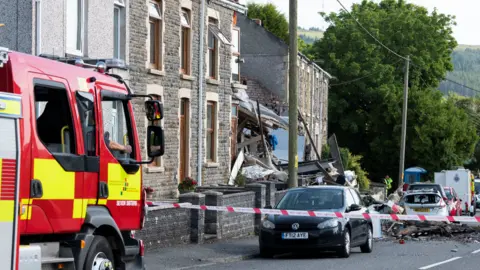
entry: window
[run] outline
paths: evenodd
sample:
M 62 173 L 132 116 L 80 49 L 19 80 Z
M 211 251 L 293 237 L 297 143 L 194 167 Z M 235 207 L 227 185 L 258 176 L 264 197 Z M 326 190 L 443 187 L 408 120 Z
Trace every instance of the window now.
M 34 93 L 37 122 L 36 120 L 38 136 L 47 149 L 52 153 L 63 153 L 74 154 L 76 153 L 75 144 L 74 129 L 70 107 L 66 89 L 64 85 L 60 83 L 48 81 L 46 84 L 35 82 Z
M 149 57 L 150 68 L 161 70 L 162 66 L 161 65 L 161 59 L 162 49 L 161 45 L 162 39 L 162 6 L 160 1 L 150 1 L 148 9 L 149 13 L 149 38 L 150 36 L 149 52 L 150 56 Z
M 216 150 L 216 145 L 215 141 L 216 135 L 216 102 L 211 102 L 210 100 L 207 104 L 207 123 L 206 127 L 207 135 L 207 147 L 206 151 L 207 157 L 207 161 L 215 162 L 216 158 L 215 154 Z
M 232 52 L 231 65 L 232 81 L 236 82 L 240 81 L 240 67 L 238 61 L 240 57 L 240 29 L 238 28 L 233 28 L 232 31 Z
M 186 9 L 182 9 L 181 14 L 181 72 L 184 74 L 190 74 L 190 53 L 191 41 L 190 43 L 191 37 L 190 39 L 191 24 L 190 11 Z
M 135 159 L 133 148 L 133 138 L 127 100 L 123 100 L 106 96 L 102 96 L 102 109 L 104 140 L 107 147 L 113 155 L 113 156 L 119 160 L 125 160 L 130 158 Z M 126 150 L 129 146 L 131 150 L 130 156 Z
M 356 203 L 351 193 L 347 191 L 346 194 L 346 207 L 350 207 L 351 205 Z
M 114 58 L 121 59 L 125 59 L 125 37 L 126 27 L 125 20 L 126 22 L 125 9 L 125 4 L 124 0 L 115 0 L 114 11 L 114 49 Z
M 212 30 L 217 25 L 218 21 L 212 18 L 209 18 L 209 22 L 208 43 L 208 73 L 209 77 L 213 79 L 217 79 L 217 69 L 218 45 L 218 41 Z
M 153 160 L 154 161 L 146 166 L 150 167 L 161 167 L 162 165 L 162 158 L 160 157 L 157 157 Z M 154 120 L 152 124 L 155 126 L 161 126 L 161 120 L 156 120 L 155 122 Z M 162 101 L 162 100 L 161 96 L 157 95 L 152 95 L 155 100 L 157 100 Z M 148 120 L 147 121 L 148 123 Z
M 350 189 L 350 191 L 354 199 L 355 203 L 356 204 L 362 206 L 363 206 L 363 202 L 361 198 L 361 197 L 356 190 Z
M 73 54 L 82 54 L 83 47 L 84 31 L 84 0 L 66 0 L 66 11 L 67 17 L 66 24 L 67 52 Z
M 84 148 L 86 156 L 96 156 L 96 137 L 95 135 L 96 131 L 95 127 L 96 125 L 95 120 L 94 96 L 90 93 L 82 92 L 78 91 L 76 94 L 77 103 L 78 111 L 82 128 L 82 132 L 84 141 Z

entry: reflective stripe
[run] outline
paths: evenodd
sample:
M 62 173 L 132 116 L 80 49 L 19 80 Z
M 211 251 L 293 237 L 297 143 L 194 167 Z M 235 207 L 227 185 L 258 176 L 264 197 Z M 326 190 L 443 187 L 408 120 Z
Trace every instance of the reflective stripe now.
M 73 218 L 85 218 L 86 214 L 87 206 L 90 199 L 74 199 L 73 210 Z
M 0 222 L 13 222 L 14 220 L 14 200 L 0 200 L 0 210 L 1 208 L 0 215 Z
M 108 183 L 109 195 L 108 200 L 141 200 L 141 170 L 134 174 L 127 174 L 120 164 L 110 163 L 108 166 Z
M 75 191 L 75 172 L 68 172 L 64 170 L 56 160 L 52 159 L 34 159 L 34 179 L 38 180 L 42 183 L 43 191 L 43 196 L 37 200 L 67 199 L 74 199 Z
M 0 93 L 0 115 L 6 116 L 12 118 L 10 117 L 18 118 L 22 116 L 21 107 L 21 98 L 20 96 L 7 94 L 2 93 L 1 95 Z

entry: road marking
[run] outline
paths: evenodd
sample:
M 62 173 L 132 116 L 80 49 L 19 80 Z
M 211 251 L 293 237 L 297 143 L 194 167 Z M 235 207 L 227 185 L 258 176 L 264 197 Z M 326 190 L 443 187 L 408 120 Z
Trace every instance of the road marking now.
M 472 254 L 475 254 L 480 252 L 480 249 L 473 251 Z
M 462 257 L 454 257 L 452 258 L 444 261 L 429 265 L 419 268 L 420 270 L 429 269 L 440 265 L 454 261 L 459 259 Z

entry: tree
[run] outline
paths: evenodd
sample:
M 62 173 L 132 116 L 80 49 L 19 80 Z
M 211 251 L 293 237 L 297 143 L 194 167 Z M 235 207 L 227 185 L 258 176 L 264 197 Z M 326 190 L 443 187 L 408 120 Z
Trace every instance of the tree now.
M 279 11 L 275 5 L 271 3 L 264 4 L 248 3 L 247 6 L 248 9 L 247 14 L 250 19 L 260 19 L 265 29 L 281 39 L 288 44 L 289 42 L 289 25 L 285 15 Z
M 478 137 L 465 112 L 457 107 L 451 100 L 443 99 L 441 93 L 436 89 L 448 71 L 452 71 L 451 54 L 457 44 L 452 35 L 452 26 L 455 18 L 434 11 L 430 15 L 426 8 L 407 3 L 403 0 L 384 0 L 379 3 L 368 1 L 353 5 L 351 13 L 357 20 L 386 46 L 403 56 L 410 55 L 412 62 L 410 73 L 410 88 L 405 167 L 414 166 L 422 166 L 431 173 L 456 165 L 460 165 L 471 156 Z M 322 39 L 314 43 L 313 49 L 316 59 L 324 62 L 323 67 L 340 81 L 333 82 L 329 94 L 329 131 L 336 134 L 339 144 L 350 149 L 354 154 L 364 156 L 363 165 L 370 174 L 372 180 L 379 182 L 384 175 L 398 175 L 404 61 L 381 46 L 360 28 L 354 19 L 346 11 L 342 11 L 323 16 L 330 24 Z

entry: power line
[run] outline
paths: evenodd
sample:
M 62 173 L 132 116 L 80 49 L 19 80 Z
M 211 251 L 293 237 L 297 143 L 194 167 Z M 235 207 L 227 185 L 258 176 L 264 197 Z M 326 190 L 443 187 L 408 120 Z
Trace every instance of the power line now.
M 371 37 L 379 44 L 386 49 L 391 53 L 404 60 L 411 61 L 406 57 L 402 56 L 391 49 L 385 45 L 372 34 L 355 18 L 351 12 L 349 12 L 341 2 L 340 0 L 336 0 L 341 6 L 345 12 L 347 12 L 358 25 Z
M 476 92 L 480 93 L 480 90 L 472 88 L 472 87 L 467 86 L 463 84 L 452 80 L 447 78 L 445 78 L 445 80 L 455 84 L 471 90 Z

